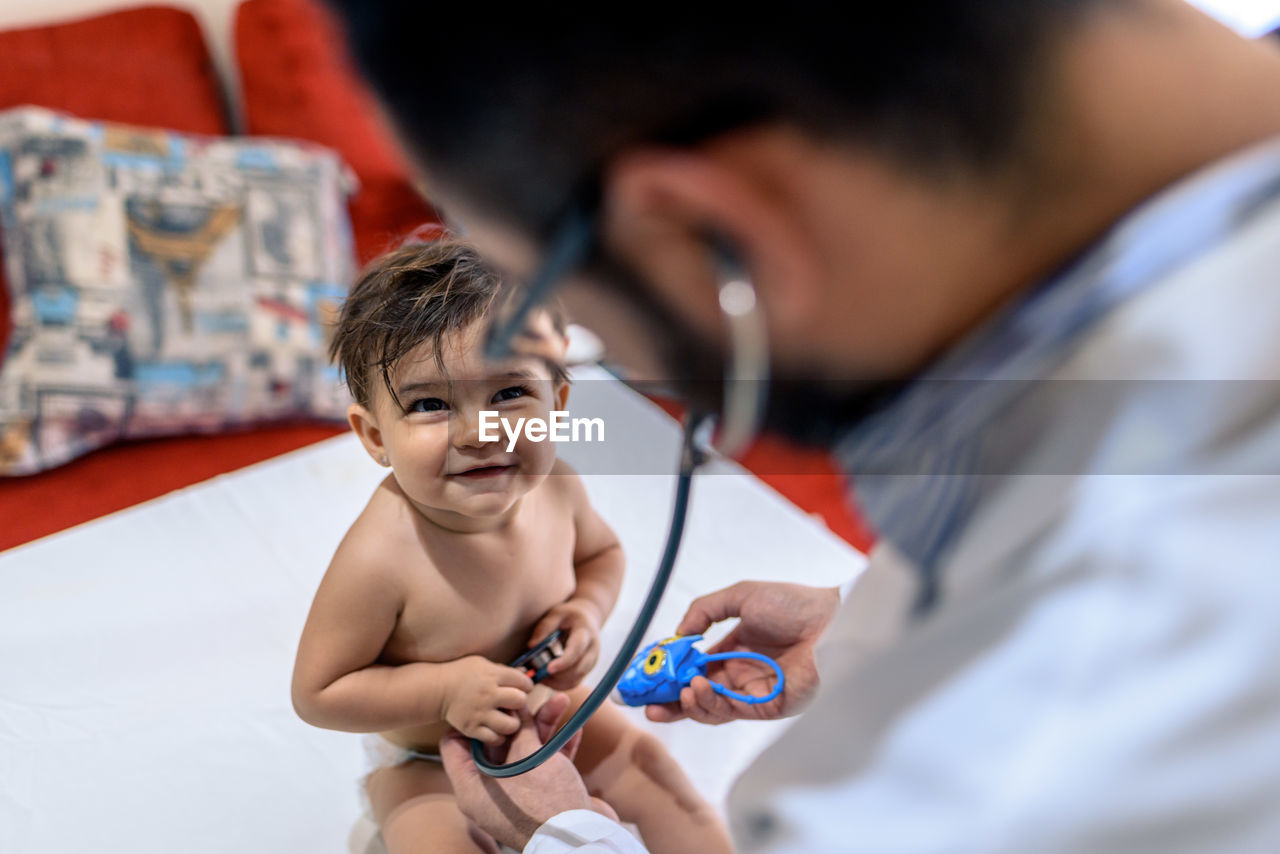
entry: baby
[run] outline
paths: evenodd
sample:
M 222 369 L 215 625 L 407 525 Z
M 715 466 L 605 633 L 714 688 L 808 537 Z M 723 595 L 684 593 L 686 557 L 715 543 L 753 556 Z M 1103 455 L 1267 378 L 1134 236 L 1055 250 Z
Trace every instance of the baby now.
M 370 809 L 390 853 L 498 851 L 497 844 L 460 814 L 435 751 L 450 729 L 495 746 L 520 727 L 516 712 L 525 708 L 534 686 L 527 674 L 506 664 L 557 628 L 564 653 L 549 665 L 545 686 L 569 691 L 573 709 L 587 696 L 581 681 L 599 658 L 599 629 L 615 603 L 623 574 L 623 555 L 614 533 L 592 508 L 580 480 L 545 441 L 484 441 L 479 426 L 480 410 L 496 411 L 502 419 L 543 418 L 566 405 L 569 384 L 561 366 L 566 345 L 562 318 L 540 311 L 521 337 L 538 353 L 494 363 L 483 360 L 483 337 L 500 283 L 463 242 L 442 241 L 403 248 L 375 262 L 354 287 L 342 311 L 332 346 L 356 401 L 348 410 L 351 426 L 375 462 L 392 468 L 340 544 L 319 587 L 299 644 L 292 686 L 293 703 L 300 717 L 318 727 L 377 734 L 365 738 L 374 767 L 365 782 Z M 729 851 L 727 832 L 659 741 L 630 724 L 618 708 L 606 703 L 587 723 L 575 761 L 592 795 L 612 806 L 622 820 L 634 823 L 652 852 Z

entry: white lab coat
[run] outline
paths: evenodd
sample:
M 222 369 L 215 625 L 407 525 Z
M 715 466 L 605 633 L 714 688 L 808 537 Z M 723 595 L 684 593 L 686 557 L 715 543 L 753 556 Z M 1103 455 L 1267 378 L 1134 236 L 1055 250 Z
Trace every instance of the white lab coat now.
M 811 708 L 741 776 L 729 799 L 731 826 L 741 852 L 947 852 L 1086 852 L 1090 854 L 1280 852 L 1280 203 L 1273 202 L 1232 237 L 1107 315 L 1056 373 L 1055 380 L 1151 380 L 1125 387 L 1112 406 L 1073 410 L 1075 383 L 1047 384 L 1033 438 L 1025 450 L 1026 471 L 1072 446 L 1091 472 L 1004 477 L 994 484 L 941 568 L 941 598 L 934 612 L 918 623 L 908 617 L 918 577 L 891 548 L 878 548 L 825 638 L 819 658 L 824 688 Z M 627 841 L 596 828 L 589 836 L 605 840 L 577 846 L 537 836 L 526 851 L 627 851 Z

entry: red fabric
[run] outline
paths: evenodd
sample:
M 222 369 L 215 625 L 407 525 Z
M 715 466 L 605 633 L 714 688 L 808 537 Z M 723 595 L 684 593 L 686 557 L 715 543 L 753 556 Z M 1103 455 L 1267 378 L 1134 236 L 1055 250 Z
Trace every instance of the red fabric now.
M 827 453 L 797 448 L 782 440 L 764 436 L 740 459 L 741 464 L 782 495 L 807 512 L 817 514 L 833 532 L 863 552 L 869 551 L 875 540 L 875 535 L 849 501 L 849 484 Z
M 7 279 L 3 272 L 3 256 L 0 252 L 0 365 L 1 367 L 8 351 L 9 338 L 11 334 L 10 311 L 10 304 Z
M 738 460 L 740 464 L 800 508 L 823 519 L 830 530 L 863 552 L 869 551 L 877 537 L 849 500 L 849 484 L 828 453 L 800 447 L 777 437 L 766 435 L 758 438 Z M 683 407 L 675 401 L 654 397 L 653 401 L 674 417 L 683 418 Z
M 143 7 L 66 23 L 0 33 L 0 110 L 22 105 L 38 105 L 72 113 L 78 117 L 216 135 L 228 133 L 220 85 L 196 19 L 189 12 L 167 7 Z
M 331 13 L 315 0 L 248 0 L 237 9 L 234 35 L 241 80 L 246 127 L 250 134 L 287 136 L 311 140 L 339 151 L 360 180 L 361 188 L 351 199 L 350 209 L 359 260 L 364 264 L 425 222 L 438 222 L 438 215 L 413 189 L 408 168 L 379 113 L 374 98 L 356 72 L 344 49 L 339 28 Z

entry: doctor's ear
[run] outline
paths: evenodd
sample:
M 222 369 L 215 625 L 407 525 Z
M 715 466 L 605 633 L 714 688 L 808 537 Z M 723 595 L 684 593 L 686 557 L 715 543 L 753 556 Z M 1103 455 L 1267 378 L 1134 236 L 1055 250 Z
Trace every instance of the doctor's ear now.
M 795 168 L 792 154 L 771 142 L 770 131 L 744 130 L 694 150 L 648 149 L 627 152 L 617 157 L 606 171 L 602 237 L 612 252 L 641 276 L 659 298 L 709 335 L 719 332 L 716 256 L 708 251 L 708 234 L 719 235 L 725 245 L 733 247 L 739 264 L 753 282 L 768 316 L 771 335 L 803 335 L 823 306 L 823 264 L 818 245 L 806 227 L 805 212 L 795 193 L 778 191 Z

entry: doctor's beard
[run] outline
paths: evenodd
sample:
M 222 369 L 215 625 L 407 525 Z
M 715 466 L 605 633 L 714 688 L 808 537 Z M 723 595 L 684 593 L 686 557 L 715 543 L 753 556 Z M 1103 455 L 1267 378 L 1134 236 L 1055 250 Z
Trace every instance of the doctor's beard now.
M 793 370 L 780 369 L 774 364 L 771 377 L 765 381 L 767 395 L 761 431 L 779 436 L 807 447 L 831 450 L 850 432 L 886 408 L 906 384 L 902 381 L 838 381 L 814 378 Z M 669 349 L 662 357 L 673 388 L 681 399 L 700 411 L 722 413 L 728 384 L 732 382 L 762 382 L 758 380 L 730 380 L 726 378 L 725 358 L 716 348 L 697 338 L 691 330 L 667 325 Z M 689 369 L 696 365 L 696 374 Z
M 726 387 L 726 358 L 717 345 L 700 336 L 683 319 L 647 295 L 645 286 L 621 265 L 598 261 L 591 271 L 599 280 L 608 281 L 612 295 L 624 301 L 650 332 L 647 337 L 664 380 L 631 384 L 642 391 L 674 395 L 693 409 L 704 412 L 722 413 Z M 851 431 L 889 405 L 908 380 L 824 379 L 793 368 L 780 368 L 775 362 L 771 367 L 762 431 L 780 436 L 805 446 L 830 450 Z M 734 382 L 761 382 L 757 380 L 738 380 Z

